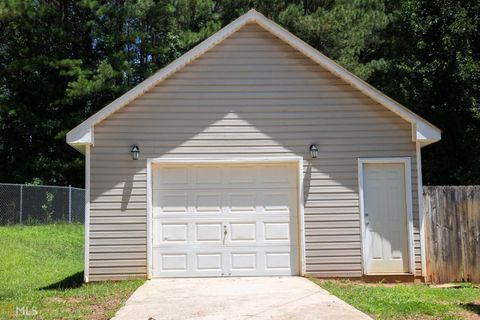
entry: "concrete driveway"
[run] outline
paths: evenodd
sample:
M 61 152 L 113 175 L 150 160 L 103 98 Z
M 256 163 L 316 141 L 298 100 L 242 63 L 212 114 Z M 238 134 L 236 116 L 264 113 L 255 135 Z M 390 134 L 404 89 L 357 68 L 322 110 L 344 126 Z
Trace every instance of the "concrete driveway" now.
M 338 298 L 332 295 L 307 279 L 300 277 L 239 277 L 237 278 L 198 278 L 176 279 L 157 279 L 148 281 L 135 292 L 118 312 L 113 319 L 117 320 L 132 319 L 148 319 L 152 320 L 175 319 L 309 319 L 346 319 L 351 320 L 371 318 Z

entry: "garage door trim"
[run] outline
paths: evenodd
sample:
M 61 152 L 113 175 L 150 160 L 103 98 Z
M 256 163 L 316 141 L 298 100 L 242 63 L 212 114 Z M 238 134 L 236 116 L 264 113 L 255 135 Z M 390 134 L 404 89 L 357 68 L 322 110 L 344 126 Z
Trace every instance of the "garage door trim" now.
M 147 159 L 147 245 L 147 278 L 151 280 L 153 273 L 153 194 L 152 164 L 242 164 L 257 164 L 266 163 L 270 164 L 279 163 L 292 163 L 296 165 L 297 171 L 296 175 L 297 177 L 297 203 L 298 225 L 298 245 L 299 267 L 300 275 L 305 275 L 306 268 L 305 259 L 305 246 L 304 223 L 303 178 L 303 157 L 268 157 L 225 159 L 188 158 L 151 158 Z

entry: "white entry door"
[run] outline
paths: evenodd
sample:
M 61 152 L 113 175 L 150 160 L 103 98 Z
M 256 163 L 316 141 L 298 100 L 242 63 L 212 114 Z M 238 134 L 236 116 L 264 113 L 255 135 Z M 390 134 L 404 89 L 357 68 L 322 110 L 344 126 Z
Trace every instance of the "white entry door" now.
M 408 236 L 409 232 L 408 223 L 405 172 L 405 163 L 363 163 L 364 227 L 364 238 L 365 272 L 369 274 L 386 274 L 409 273 L 409 241 Z
M 205 164 L 153 165 L 153 277 L 168 277 L 274 275 L 287 275 L 298 274 L 297 205 L 296 172 L 294 164 L 280 164 Z

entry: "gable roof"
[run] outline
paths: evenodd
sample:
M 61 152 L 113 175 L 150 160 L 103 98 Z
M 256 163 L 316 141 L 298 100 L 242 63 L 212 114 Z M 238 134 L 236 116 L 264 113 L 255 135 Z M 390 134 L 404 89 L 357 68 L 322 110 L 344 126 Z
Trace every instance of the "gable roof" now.
M 410 110 L 387 96 L 350 72 L 300 39 L 253 9 L 241 16 L 204 41 L 118 98 L 103 108 L 67 133 L 67 143 L 83 153 L 86 145 L 93 145 L 94 139 L 94 126 L 112 114 L 140 96 L 218 44 L 248 23 L 256 23 L 308 57 L 352 86 L 412 124 L 412 140 L 418 142 L 423 146 L 441 140 L 441 133 L 439 129 Z

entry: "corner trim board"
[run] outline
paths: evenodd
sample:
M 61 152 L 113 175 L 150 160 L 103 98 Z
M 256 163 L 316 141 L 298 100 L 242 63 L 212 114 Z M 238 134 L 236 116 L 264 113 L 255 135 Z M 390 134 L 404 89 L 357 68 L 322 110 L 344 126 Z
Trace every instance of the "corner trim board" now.
M 416 155 L 417 177 L 418 203 L 419 217 L 420 239 L 421 253 L 421 257 L 422 275 L 424 278 L 427 276 L 426 269 L 426 245 L 425 230 L 425 226 L 423 206 L 423 185 L 422 168 L 421 147 L 420 142 L 416 142 Z
M 89 246 L 90 240 L 89 242 L 90 232 L 90 145 L 86 145 L 85 148 L 85 213 L 84 242 L 85 246 L 84 251 L 84 279 L 85 283 L 89 283 Z
M 152 223 L 153 217 L 152 202 L 153 204 L 152 197 L 152 175 L 151 171 L 152 171 L 151 167 L 152 159 L 147 159 L 147 163 L 146 167 L 147 173 L 147 184 L 146 188 L 147 198 L 147 279 L 152 279 L 153 271 L 153 260 L 152 262 L 153 254 L 153 229 Z

